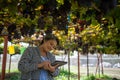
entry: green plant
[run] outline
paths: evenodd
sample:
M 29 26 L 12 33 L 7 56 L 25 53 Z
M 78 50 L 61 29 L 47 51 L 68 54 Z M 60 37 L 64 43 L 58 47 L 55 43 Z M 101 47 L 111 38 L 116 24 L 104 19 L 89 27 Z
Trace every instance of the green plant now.
M 18 72 L 14 72 L 12 73 L 6 74 L 6 76 L 5 80 L 20 80 L 20 73 Z
M 82 80 L 96 80 L 96 78 L 93 74 L 89 76 L 86 76 L 82 77 Z
M 62 69 L 61 68 L 59 76 L 56 77 L 55 80 L 67 80 L 69 76 L 70 80 L 77 80 L 77 74 L 67 72 L 69 71 Z
M 59 76 L 55 77 L 55 80 L 67 80 L 69 76 L 70 80 L 78 80 L 78 78 L 77 74 L 73 73 L 69 73 L 67 70 L 61 69 Z M 109 76 L 105 75 L 100 75 L 102 76 L 90 74 L 89 76 L 82 76 L 81 75 L 80 80 L 95 80 L 99 79 L 104 80 L 113 80 L 113 78 Z M 13 72 L 9 74 L 6 75 L 6 79 L 4 80 L 19 80 L 20 78 L 20 74 L 17 70 L 17 72 Z M 118 78 L 118 80 L 119 80 L 119 79 Z

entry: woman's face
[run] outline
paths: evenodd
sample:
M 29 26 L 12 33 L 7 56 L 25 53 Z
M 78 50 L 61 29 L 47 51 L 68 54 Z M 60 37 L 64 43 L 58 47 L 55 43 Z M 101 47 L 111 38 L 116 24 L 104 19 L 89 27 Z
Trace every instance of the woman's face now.
M 47 40 L 49 41 L 45 41 L 43 45 L 44 45 L 44 51 L 47 52 L 48 52 L 56 48 L 57 44 L 56 40 Z

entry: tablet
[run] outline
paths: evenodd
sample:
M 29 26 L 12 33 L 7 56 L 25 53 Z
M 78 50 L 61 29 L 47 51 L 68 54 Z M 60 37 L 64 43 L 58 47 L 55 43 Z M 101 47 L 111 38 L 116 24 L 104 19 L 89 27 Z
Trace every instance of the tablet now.
M 64 61 L 58 61 L 58 60 L 54 62 L 50 65 L 54 66 L 58 64 L 60 65 L 58 67 L 62 66 L 68 63 Z

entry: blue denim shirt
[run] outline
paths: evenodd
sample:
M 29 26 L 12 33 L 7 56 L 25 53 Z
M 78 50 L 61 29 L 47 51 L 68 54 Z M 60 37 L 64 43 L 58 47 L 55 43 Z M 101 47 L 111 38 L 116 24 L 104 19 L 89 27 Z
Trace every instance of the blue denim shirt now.
M 40 80 L 48 80 L 49 79 L 48 72 L 46 70 L 42 69 L 41 68 L 40 75 Z M 42 61 L 41 59 L 42 63 L 43 61 L 47 61 L 49 59 L 46 57 L 41 56 Z
M 28 47 L 24 52 L 22 56 L 21 57 L 20 61 L 18 63 L 18 69 L 21 73 L 21 79 L 19 80 L 40 80 L 40 73 L 42 70 L 43 69 L 39 69 L 37 66 L 37 64 L 42 62 L 40 58 L 42 58 L 40 56 L 40 52 L 38 47 Z M 58 68 L 54 71 L 56 72 L 50 73 L 52 72 L 47 71 L 48 75 L 49 76 L 47 80 L 54 80 L 54 76 L 55 78 L 59 73 L 59 69 Z M 47 55 L 48 60 L 51 62 L 51 63 L 55 61 L 55 56 L 52 54 L 48 52 Z

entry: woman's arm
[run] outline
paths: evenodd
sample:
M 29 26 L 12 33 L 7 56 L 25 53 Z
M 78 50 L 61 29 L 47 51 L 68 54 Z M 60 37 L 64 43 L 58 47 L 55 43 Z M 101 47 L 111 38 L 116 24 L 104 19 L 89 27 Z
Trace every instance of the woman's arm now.
M 39 63 L 34 63 L 32 62 L 32 58 L 34 54 L 32 50 L 32 47 L 28 47 L 24 52 L 24 53 L 21 57 L 20 61 L 18 63 L 18 70 L 22 72 L 27 72 L 25 73 L 36 70 L 38 69 L 38 65 L 37 64 Z
M 58 76 L 60 72 L 60 71 L 57 67 L 56 70 L 53 72 L 51 72 L 51 75 L 54 77 Z
M 52 66 L 56 69 L 54 71 L 50 71 L 49 69 L 51 75 L 55 77 L 55 76 L 59 75 L 60 70 L 59 69 L 58 67 L 54 66 Z M 49 58 L 50 60 L 52 64 L 56 59 L 54 55 L 50 53 L 49 56 Z

